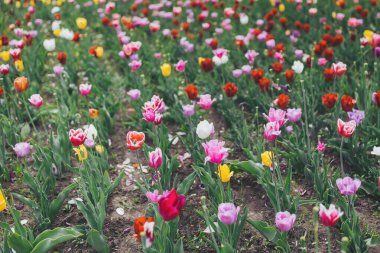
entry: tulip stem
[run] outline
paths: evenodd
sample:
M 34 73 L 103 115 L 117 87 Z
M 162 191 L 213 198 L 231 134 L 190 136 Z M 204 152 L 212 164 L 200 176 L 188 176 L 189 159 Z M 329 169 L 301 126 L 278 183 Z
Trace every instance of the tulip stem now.
M 34 123 L 28 108 L 28 106 L 25 99 L 24 95 L 23 94 L 21 95 L 26 111 L 31 122 L 31 123 L 36 135 L 37 135 L 37 138 L 40 139 L 40 135 L 39 135 L 36 127 Z
M 310 141 L 308 121 L 307 106 L 306 94 L 304 84 L 304 80 L 301 80 L 302 89 L 303 101 L 304 106 L 305 124 L 306 135 L 307 145 L 307 152 L 309 155 L 311 150 L 310 147 Z
M 344 139 L 343 136 L 341 140 L 340 151 L 340 164 L 342 175 L 343 176 L 345 175 L 344 171 L 343 160 L 343 147 Z
M 331 228 L 327 227 L 327 238 L 328 246 L 327 244 L 328 248 L 328 253 L 329 253 L 333 252 L 331 250 L 331 236 L 330 229 Z

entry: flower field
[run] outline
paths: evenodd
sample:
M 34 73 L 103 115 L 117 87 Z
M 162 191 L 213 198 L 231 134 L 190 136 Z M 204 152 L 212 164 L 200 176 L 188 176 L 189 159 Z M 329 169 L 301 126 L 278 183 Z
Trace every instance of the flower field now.
M 380 0 L 370 0 L 107 0 L 0 0 L 0 253 L 89 252 L 205 253 L 324 252 L 380 252 Z

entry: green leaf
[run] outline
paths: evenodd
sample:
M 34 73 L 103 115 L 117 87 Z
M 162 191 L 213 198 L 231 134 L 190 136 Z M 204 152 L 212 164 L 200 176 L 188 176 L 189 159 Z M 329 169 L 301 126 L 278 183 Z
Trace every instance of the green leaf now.
M 190 188 L 193 184 L 197 174 L 195 173 L 197 172 L 193 172 L 185 178 L 178 186 L 177 188 L 177 192 L 180 194 L 182 194 L 186 195 L 188 192 Z
M 224 253 L 233 253 L 235 252 L 231 245 L 227 243 L 223 243 L 221 247 L 221 251 L 219 252 Z
M 230 164 L 232 165 L 231 167 L 233 171 L 237 172 L 244 171 L 257 178 L 260 178 L 264 172 L 265 170 L 263 166 L 261 164 L 253 162 L 253 161 L 250 160 L 248 161 L 239 162 L 235 164 Z
M 10 235 L 8 239 L 9 246 L 18 253 L 30 253 L 33 247 L 31 243 L 25 238 L 16 233 L 14 233 Z
M 182 238 L 180 238 L 174 246 L 174 252 L 177 253 L 184 253 L 183 244 Z
M 36 237 L 36 238 L 34 242 L 34 247 L 31 253 L 43 253 L 47 252 L 55 247 L 60 244 L 67 241 L 75 239 L 84 235 L 76 230 L 77 229 L 71 228 L 56 228 L 52 230 L 46 230 Z
M 49 213 L 49 217 L 52 221 L 56 217 L 63 204 L 63 203 L 71 191 L 74 190 L 78 183 L 74 182 L 61 191 L 56 198 L 51 202 L 50 207 Z
M 106 237 L 98 232 L 97 230 L 93 229 L 91 229 L 87 235 L 87 242 L 99 253 L 107 253 L 110 251 Z

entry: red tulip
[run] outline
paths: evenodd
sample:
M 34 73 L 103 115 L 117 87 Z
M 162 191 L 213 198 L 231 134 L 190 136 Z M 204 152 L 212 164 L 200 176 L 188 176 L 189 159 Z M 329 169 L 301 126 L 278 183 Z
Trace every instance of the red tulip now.
M 144 143 L 145 139 L 145 135 L 143 132 L 129 131 L 127 134 L 127 147 L 132 150 L 138 150 Z
M 160 198 L 158 202 L 159 208 L 159 212 L 164 220 L 168 221 L 172 220 L 178 216 L 183 208 L 186 202 L 186 197 L 183 195 L 179 195 L 177 194 L 176 189 L 172 189 L 171 191 L 163 194 Z
M 86 139 L 86 133 L 80 128 L 76 130 L 72 129 L 69 131 L 69 135 L 70 141 L 71 142 L 73 146 L 78 146 L 83 144 Z
M 337 210 L 335 206 L 336 205 L 330 204 L 330 205 L 329 209 L 326 209 L 326 207 L 324 205 L 320 204 L 320 209 L 319 213 L 320 219 L 323 225 L 328 226 L 334 226 L 339 219 L 343 214 L 343 212 L 341 212 L 339 208 Z

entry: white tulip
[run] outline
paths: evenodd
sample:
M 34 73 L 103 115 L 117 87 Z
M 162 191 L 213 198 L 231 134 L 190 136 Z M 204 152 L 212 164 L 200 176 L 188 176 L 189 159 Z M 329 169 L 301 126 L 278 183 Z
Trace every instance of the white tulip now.
M 84 132 L 86 133 L 87 139 L 95 140 L 98 134 L 96 129 L 93 124 L 89 124 L 91 125 L 87 125 L 83 126 Z
M 374 150 L 370 153 L 373 155 L 380 156 L 380 147 L 378 147 L 374 146 L 373 149 Z
M 246 25 L 248 23 L 249 19 L 249 18 L 246 14 L 242 13 L 240 15 L 240 22 L 242 25 Z
M 210 123 L 206 120 L 202 121 L 197 125 L 196 131 L 196 135 L 197 134 L 199 138 L 204 139 L 208 138 L 210 135 L 214 133 L 214 127 L 213 123 Z
M 63 28 L 60 33 L 60 37 L 68 40 L 72 40 L 74 37 L 74 32 L 69 30 L 65 28 Z
M 55 40 L 56 39 L 45 39 L 43 43 L 44 48 L 48 51 L 52 51 L 54 50 L 56 45 Z
M 304 68 L 304 64 L 300 61 L 295 61 L 293 64 L 292 69 L 298 74 L 302 73 Z

